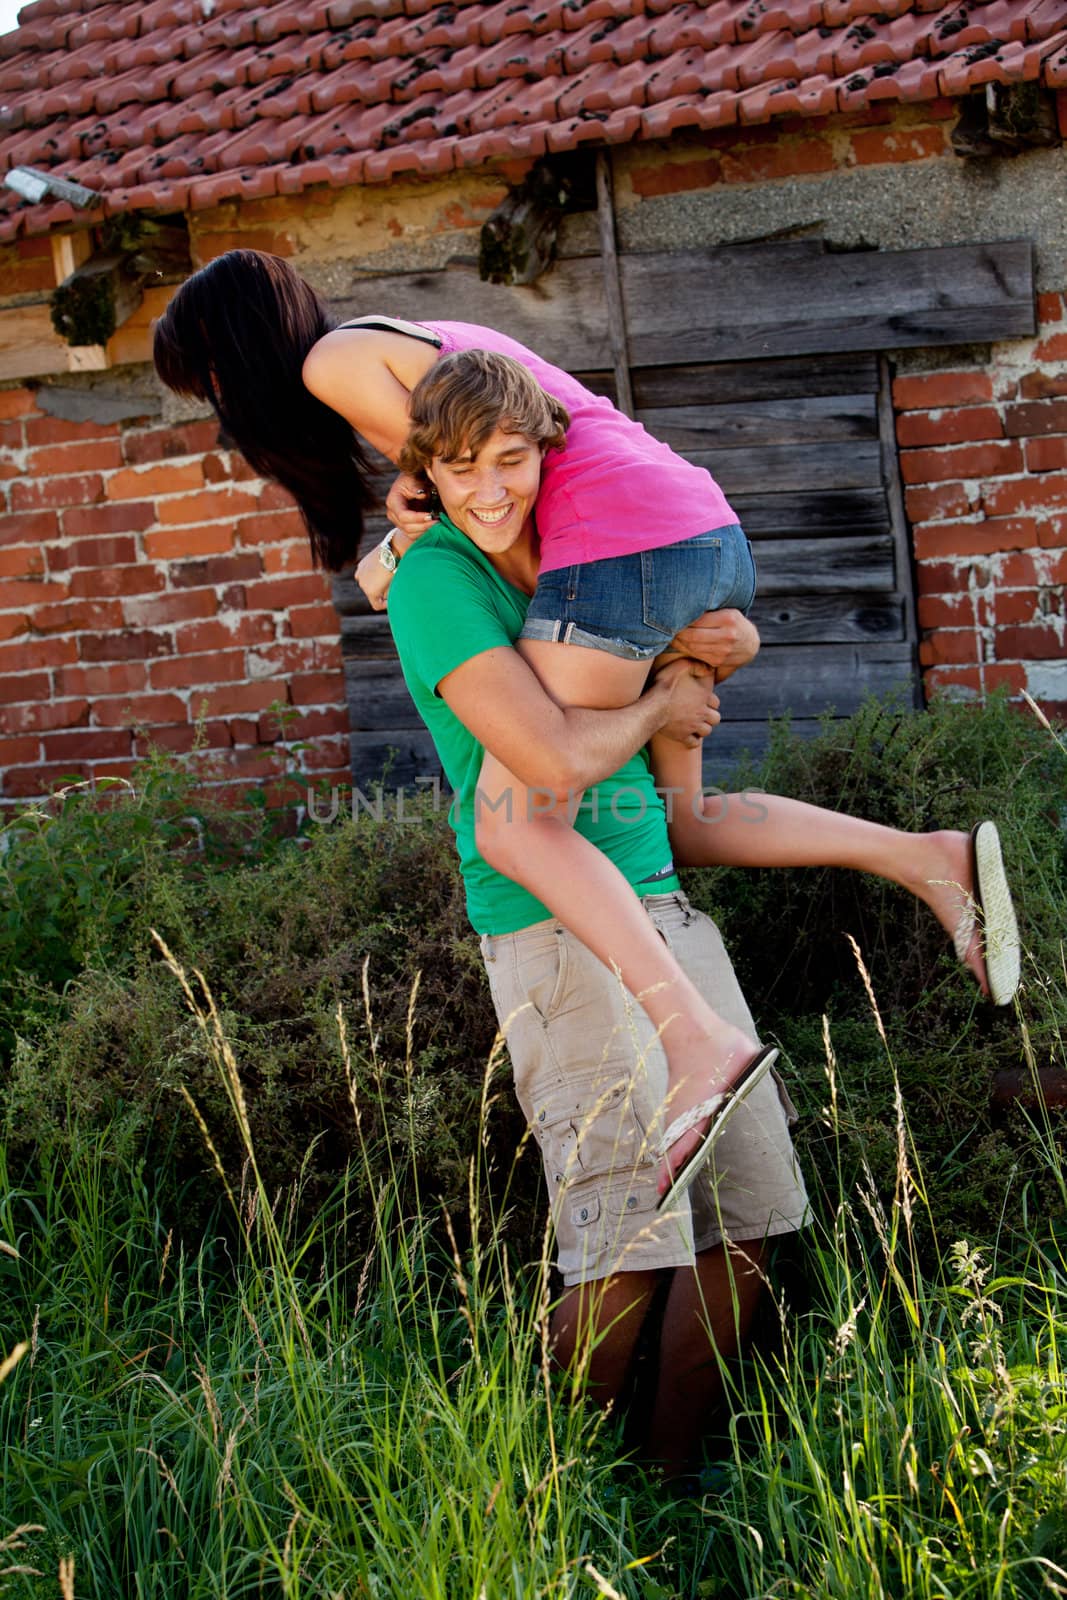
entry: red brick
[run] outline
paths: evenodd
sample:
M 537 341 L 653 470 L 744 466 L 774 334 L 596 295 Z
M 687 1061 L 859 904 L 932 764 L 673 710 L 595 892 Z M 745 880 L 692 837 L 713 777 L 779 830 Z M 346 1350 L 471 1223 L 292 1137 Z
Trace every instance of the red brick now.
M 200 715 L 201 702 L 205 705 L 207 715 L 218 716 L 236 715 L 265 711 L 273 702 L 286 700 L 285 683 L 267 681 L 236 684 L 226 687 L 206 690 L 203 696 L 194 696 L 195 714 Z
M 1037 543 L 1044 547 L 1055 547 L 1067 544 L 1067 516 L 1053 516 L 1038 524 L 1038 536 Z
M 81 631 L 93 632 L 122 626 L 122 606 L 116 601 L 100 601 L 78 600 L 57 602 L 36 607 L 29 616 L 32 626 L 38 633 L 61 633 Z
M 968 667 L 936 667 L 924 674 L 925 681 L 932 694 L 963 689 L 969 691 L 972 696 L 977 698 L 983 687 L 982 670 L 977 665 Z
M 0 708 L 0 733 L 20 735 L 82 725 L 89 720 L 89 702 L 83 699 L 54 702 L 21 704 Z
M 902 477 L 907 484 L 927 484 L 959 479 L 1001 476 L 1024 471 L 1022 446 L 1014 440 L 939 450 L 917 450 L 901 452 L 900 463 Z
M 280 510 L 296 510 L 294 498 L 281 484 L 271 481 L 266 481 L 258 494 L 257 501 L 258 509 L 262 512 L 270 512 Z
M 919 643 L 919 663 L 926 666 L 949 664 L 955 665 L 975 662 L 981 659 L 981 636 L 973 627 L 969 629 L 935 630 Z
M 1064 640 L 1063 629 L 1046 624 L 1029 627 L 1012 627 L 999 629 L 996 636 L 996 647 L 999 660 L 1027 660 L 1064 659 Z
M 49 638 L 34 638 L 0 646 L 0 672 L 28 672 L 44 668 L 60 667 L 77 659 L 77 648 L 74 640 Z
M 260 513 L 242 518 L 237 530 L 239 545 L 249 546 L 298 538 L 307 539 L 307 531 L 300 513 L 292 508 L 266 513 Z
M 916 571 L 917 594 L 921 595 L 932 594 L 967 594 L 969 589 L 968 567 L 965 563 L 946 561 L 937 562 L 924 561 L 918 564 Z
M 45 569 L 45 558 L 43 549 L 38 546 L 13 546 L 6 549 L 0 549 L 0 578 L 29 578 L 35 576 L 43 576 Z
M 268 714 L 259 721 L 259 738 L 266 743 L 281 740 L 286 743 L 319 737 L 323 735 L 347 735 L 349 731 L 349 714 L 346 704 L 337 707 L 306 712 L 293 719 L 287 719 L 283 729 L 276 718 Z
M 209 654 L 182 654 L 174 658 L 153 663 L 149 671 L 150 684 L 156 689 L 168 689 L 212 686 L 223 683 L 241 681 L 247 678 L 246 656 L 243 649 L 215 650 Z
M 925 629 L 975 626 L 975 608 L 970 595 L 920 595 L 917 601 L 917 617 L 920 627 Z M 985 596 L 974 596 L 981 603 Z M 982 625 L 983 619 L 979 613 L 978 623 Z
M 1067 477 L 1042 476 L 1038 478 L 1028 478 L 984 485 L 981 494 L 983 508 L 992 516 L 1010 516 L 1017 513 L 1067 504 Z
M 257 782 L 283 774 L 287 765 L 287 758 L 284 753 L 268 746 L 258 745 L 249 748 L 226 751 L 212 757 L 209 766 L 220 777 L 238 774 Z M 235 799 L 243 800 L 243 791 L 236 791 Z
M 236 718 L 231 720 L 229 724 L 232 744 L 236 746 L 246 746 L 272 742 L 260 737 L 260 722 L 272 720 L 268 713 L 268 718 L 258 721 L 248 718 Z
M 229 617 L 224 621 L 211 621 L 180 626 L 175 631 L 175 641 L 179 654 L 193 653 L 266 643 L 275 640 L 274 618 L 266 614 Z
M 22 612 L 0 613 L 0 641 L 11 639 L 30 631 L 30 619 Z
M 657 166 L 643 166 L 630 173 L 630 181 L 634 192 L 643 198 L 648 198 L 703 188 L 710 188 L 721 181 L 722 173 L 719 162 L 714 157 L 687 161 L 666 161 Z
M 35 478 L 67 474 L 102 472 L 122 465 L 121 445 L 117 438 L 56 446 L 45 447 L 29 452 L 25 469 L 26 475 Z
M 114 504 L 101 503 L 93 506 L 69 508 L 62 513 L 63 532 L 68 538 L 142 532 L 155 522 L 155 508 L 148 502 L 123 502 Z
M 893 400 L 897 409 L 938 409 L 991 401 L 993 397 L 992 379 L 988 373 L 972 371 L 958 371 L 896 377 L 893 383 Z
M 1029 471 L 1039 473 L 1067 469 L 1067 435 L 1051 436 L 1027 440 L 1025 447 L 1026 464 Z
M 310 576 L 267 579 L 246 586 L 247 605 L 250 610 L 263 609 L 284 610 L 290 607 L 313 603 L 320 603 L 328 597 L 330 592 L 329 581 L 323 573 Z
M 0 419 L 6 419 L 25 416 L 36 411 L 36 396 L 34 392 L 23 389 L 0 391 Z
M 78 539 L 59 544 L 49 550 L 49 567 L 52 572 L 63 572 L 78 568 L 115 567 L 132 564 L 138 560 L 137 542 L 134 537 L 128 535 L 107 537 Z
M 1045 361 L 1058 361 L 1067 360 L 1067 333 L 1058 333 L 1050 336 L 1038 342 L 1033 351 L 1033 359 L 1038 362 Z
M 1024 374 L 1019 383 L 1019 392 L 1023 399 L 1030 400 L 1055 399 L 1067 396 L 1067 374 L 1054 374 L 1037 370 Z
M 1067 552 L 1060 556 L 1046 557 L 1042 554 L 1040 572 L 1032 555 L 1017 553 L 1006 556 L 1001 565 L 999 579 L 1002 588 L 1027 588 L 1042 585 L 1056 585 L 1067 581 Z
M 39 765 L 11 768 L 3 773 L 2 780 L 5 799 L 38 797 L 50 793 L 58 784 L 70 782 L 71 778 L 84 779 L 89 776 L 89 767 L 83 763 L 53 763 L 48 765 Z
M 231 747 L 231 738 L 229 728 L 225 722 L 201 722 L 196 725 L 189 724 L 160 726 L 143 735 L 135 734 L 134 751 L 138 756 L 146 756 L 153 748 L 177 754 L 186 754 L 192 752 L 194 747 L 209 750 Z
M 170 581 L 174 588 L 185 588 L 211 586 L 260 578 L 263 574 L 264 564 L 262 558 L 257 552 L 249 552 L 185 562 L 173 565 L 170 571 Z
M 0 779 L 4 770 L 14 766 L 37 761 L 41 750 L 41 739 L 35 735 L 22 738 L 0 739 Z
M 137 725 L 149 726 L 184 723 L 189 721 L 188 711 L 185 704 L 176 694 L 147 694 L 95 700 L 93 706 L 93 718 L 100 726 L 128 728 Z
M 894 129 L 890 131 L 871 130 L 854 134 L 851 140 L 851 160 L 861 166 L 879 164 L 910 162 L 945 155 L 949 149 L 945 130 L 939 126 L 909 129 Z
M 12 485 L 10 499 L 11 508 L 16 511 L 77 506 L 97 501 L 102 497 L 103 480 L 97 473 L 63 478 L 54 478 L 30 482 L 18 481 Z
M 348 738 L 346 733 L 344 737 L 331 741 L 321 739 L 310 749 L 303 753 L 303 764 L 305 772 L 328 775 L 333 774 L 342 781 L 347 782 L 351 780 L 351 770 Z
M 270 575 L 285 573 L 308 574 L 318 570 L 314 564 L 309 544 L 305 539 L 300 543 L 269 545 L 264 548 L 261 559 L 263 573 Z
M 151 558 L 163 560 L 181 560 L 186 557 L 224 554 L 233 549 L 235 535 L 232 523 L 221 522 L 204 526 L 168 528 L 148 533 L 144 537 L 145 554 Z
M 82 760 L 94 761 L 128 756 L 132 749 L 131 734 L 126 730 L 80 730 L 75 732 L 51 734 L 45 737 L 44 744 L 45 759 L 49 761 Z
M 112 474 L 107 480 L 105 490 L 108 500 L 136 500 L 146 497 L 155 497 L 181 493 L 201 488 L 205 482 L 201 463 L 197 461 L 183 464 L 156 465 L 140 469 L 125 468 Z
M 51 692 L 51 680 L 47 672 L 29 672 L 0 677 L 0 703 L 9 704 L 28 701 L 49 700 Z
M 977 500 L 962 483 L 940 485 L 935 488 L 908 488 L 905 492 L 905 502 L 908 515 L 913 524 L 936 518 L 968 515 L 975 507 Z
M 173 654 L 172 643 L 168 636 L 148 631 L 129 631 L 123 630 L 101 635 L 85 634 L 80 640 L 80 652 L 83 660 L 91 662 L 112 662 L 147 659 Z
M 1010 436 L 1027 436 L 1032 437 L 1067 433 L 1067 400 L 1056 399 L 1010 405 L 1005 408 L 1005 432 Z
M 92 696 L 139 692 L 147 687 L 147 671 L 143 662 L 119 662 L 107 665 L 95 666 L 72 665 L 64 667 L 57 675 L 57 694 L 61 696 L 81 695 Z
M 201 589 L 167 593 L 145 599 L 127 601 L 125 609 L 126 618 L 131 625 L 139 627 L 155 627 L 169 623 L 203 619 L 215 615 L 218 609 L 217 598 L 213 591 Z
M 70 593 L 72 597 L 121 597 L 156 592 L 164 588 L 165 576 L 159 569 L 146 564 L 121 567 L 81 569 L 72 573 L 70 580 Z
M 125 459 L 130 465 L 141 465 L 173 458 L 203 454 L 217 446 L 219 430 L 218 423 L 211 419 L 179 426 L 153 429 L 142 433 L 127 432 L 122 440 Z
M 721 153 L 722 180 L 727 183 L 745 183 L 771 181 L 831 171 L 835 165 L 831 145 L 823 140 L 814 138 L 793 142 L 789 141 L 746 149 L 737 148 Z
M 977 523 L 930 524 L 916 528 L 914 534 L 914 548 L 916 559 L 922 561 L 941 557 L 987 555 L 1014 548 L 1028 548 L 1037 544 L 1036 525 L 1031 519 L 1015 519 L 1006 518 L 985 520 Z
M 256 497 L 231 488 L 178 495 L 160 502 L 158 509 L 158 521 L 170 525 L 188 525 L 214 519 L 240 517 L 255 510 Z M 195 551 L 191 553 L 207 553 L 202 551 Z
M 932 412 L 905 412 L 897 418 L 897 439 L 902 447 L 947 445 L 967 441 L 981 441 L 1002 438 L 1004 430 L 999 413 L 992 407 L 975 406 Z
M 10 513 L 0 514 L 0 546 L 13 543 L 46 541 L 58 538 L 59 522 L 56 512 L 44 512 L 16 514 Z
M 1055 293 L 1039 293 L 1036 298 L 1038 320 L 1040 325 L 1062 321 L 1064 317 L 1064 302 L 1062 297 Z
M 338 635 L 340 631 L 340 621 L 335 605 L 330 601 L 317 604 L 289 608 L 287 621 L 290 634 L 295 638 Z
M 12 579 L 0 581 L 0 610 L 28 608 L 37 604 L 53 601 L 60 601 L 67 596 L 68 590 L 66 585 L 54 582 Z
M 345 685 L 343 675 L 339 670 L 329 673 L 303 674 L 292 676 L 289 681 L 289 696 L 293 704 L 299 706 L 337 705 L 345 703 Z
M 1005 628 L 1008 624 L 1029 623 L 1038 618 L 1041 591 L 1035 587 L 1030 588 L 996 589 L 994 596 L 994 615 L 997 628 Z
M 45 415 L 32 418 L 25 422 L 25 436 L 27 445 L 31 448 L 55 444 L 74 443 L 118 437 L 118 431 L 115 424 L 79 423 Z

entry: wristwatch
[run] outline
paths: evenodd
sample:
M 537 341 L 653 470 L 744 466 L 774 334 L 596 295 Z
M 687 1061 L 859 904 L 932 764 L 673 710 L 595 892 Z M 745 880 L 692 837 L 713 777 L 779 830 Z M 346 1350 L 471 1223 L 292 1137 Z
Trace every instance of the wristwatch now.
M 397 569 L 399 558 L 393 548 L 393 541 L 400 530 L 394 527 L 390 529 L 384 539 L 377 547 L 379 563 L 390 573 L 394 573 Z

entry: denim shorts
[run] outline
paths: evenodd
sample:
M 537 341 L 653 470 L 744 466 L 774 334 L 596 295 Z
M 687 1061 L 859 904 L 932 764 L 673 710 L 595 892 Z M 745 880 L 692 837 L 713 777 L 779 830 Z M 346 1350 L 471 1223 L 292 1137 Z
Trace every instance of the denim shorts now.
M 752 549 L 739 524 L 731 524 L 677 543 L 641 552 L 561 568 L 540 574 L 520 637 L 585 646 L 631 660 L 649 660 L 668 648 L 675 635 L 704 612 L 729 608 L 747 612 L 755 596 L 756 576 Z

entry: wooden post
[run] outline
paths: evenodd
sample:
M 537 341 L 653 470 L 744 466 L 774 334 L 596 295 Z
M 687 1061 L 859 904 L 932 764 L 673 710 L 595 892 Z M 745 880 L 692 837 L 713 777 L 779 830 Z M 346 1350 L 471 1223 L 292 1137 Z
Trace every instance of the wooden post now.
M 616 387 L 616 403 L 620 411 L 632 418 L 635 414 L 630 374 L 627 341 L 617 254 L 610 155 L 606 149 L 598 149 L 596 160 L 596 181 L 598 218 L 603 279 Z

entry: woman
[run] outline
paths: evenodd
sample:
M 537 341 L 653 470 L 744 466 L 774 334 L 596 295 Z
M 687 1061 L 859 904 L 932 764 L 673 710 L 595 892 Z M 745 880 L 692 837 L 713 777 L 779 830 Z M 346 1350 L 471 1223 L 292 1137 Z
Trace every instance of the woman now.
M 154 357 L 161 378 L 176 391 L 211 400 L 224 428 L 256 470 L 288 487 L 304 513 L 315 558 L 334 571 L 358 554 L 363 512 L 370 502 L 367 461 L 359 436 L 396 463 L 409 435 L 409 396 L 444 354 L 484 347 L 515 357 L 570 414 L 565 450 L 546 453 L 537 512 L 541 557 L 528 634 L 519 645 L 545 690 L 561 705 L 622 706 L 639 695 L 654 654 L 670 643 L 671 632 L 613 651 L 619 630 L 598 594 L 592 623 L 583 613 L 577 649 L 556 641 L 562 624 L 570 631 L 562 573 L 610 568 L 642 551 L 692 548 L 708 595 L 722 602 L 752 597 L 739 527 L 717 485 L 569 377 L 493 330 L 455 323 L 408 324 L 373 318 L 335 329 L 311 288 L 282 261 L 254 252 L 235 250 L 188 279 L 157 326 Z M 770 1058 L 709 1008 L 662 949 L 623 878 L 603 859 L 580 855 L 582 871 L 559 874 L 552 863 L 568 832 L 563 818 L 545 817 L 548 833 L 537 859 L 494 863 L 531 886 L 546 906 L 608 964 L 616 966 L 661 1033 L 669 1062 L 670 1105 L 677 1118 L 664 1136 L 665 1186 L 684 1187 L 709 1153 L 710 1118 L 746 1073 L 766 1070 Z M 916 883 L 878 829 L 876 869 L 907 884 L 932 906 L 985 992 L 990 986 L 970 907 L 980 887 L 1005 905 L 1003 949 L 990 947 L 995 999 L 1006 1003 L 1017 981 L 1018 950 L 995 830 L 987 823 L 974 848 L 963 834 L 925 836 L 940 843 L 921 852 L 936 872 Z M 760 864 L 856 864 L 854 829 L 871 826 L 827 813 L 813 834 L 809 807 L 803 817 L 781 816 Z M 717 860 L 753 861 L 753 828 L 742 821 L 741 837 L 729 823 L 712 829 Z M 716 587 L 699 546 L 710 535 L 718 556 L 728 551 L 737 588 Z M 537 781 L 487 758 L 483 785 L 491 793 Z M 395 532 L 373 561 L 386 573 L 406 544 Z M 484 523 L 514 515 L 507 498 L 481 510 Z M 406 529 L 417 534 L 421 519 L 406 518 Z M 590 873 L 597 875 L 597 894 L 587 892 Z

